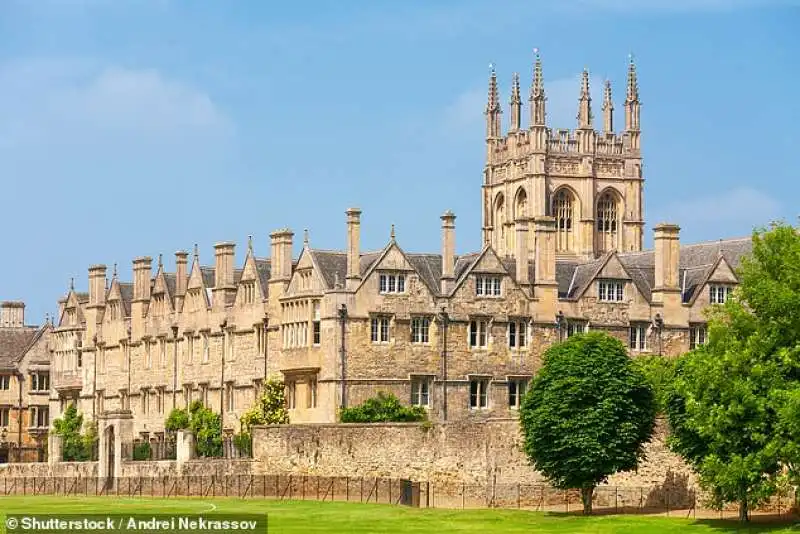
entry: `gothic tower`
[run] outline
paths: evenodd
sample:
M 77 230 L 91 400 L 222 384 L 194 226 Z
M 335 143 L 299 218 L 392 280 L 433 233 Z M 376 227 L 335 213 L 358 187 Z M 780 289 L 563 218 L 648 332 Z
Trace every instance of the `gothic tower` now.
M 588 70 L 582 72 L 575 129 L 552 129 L 546 125 L 546 100 L 541 59 L 537 50 L 529 99 L 530 109 L 529 126 L 525 128 L 521 125 L 522 109 L 518 74 L 513 75 L 510 105 L 511 123 L 509 131 L 504 135 L 501 128 L 500 117 L 502 113 L 496 71 L 491 67 L 486 115 L 487 155 L 482 189 L 483 221 L 483 243 L 490 243 L 501 256 L 514 256 L 516 235 L 515 224 L 519 218 L 533 222 L 538 216 L 553 216 L 556 220 L 556 248 L 559 259 L 590 259 L 611 250 L 638 251 L 642 249 L 643 213 L 643 183 L 640 147 L 639 96 L 636 68 L 632 58 L 628 67 L 624 131 L 617 133 L 613 127 L 614 108 L 611 83 L 606 81 L 602 107 L 602 131 L 595 130 Z M 532 260 L 535 252 L 534 232 L 530 231 L 528 251 Z

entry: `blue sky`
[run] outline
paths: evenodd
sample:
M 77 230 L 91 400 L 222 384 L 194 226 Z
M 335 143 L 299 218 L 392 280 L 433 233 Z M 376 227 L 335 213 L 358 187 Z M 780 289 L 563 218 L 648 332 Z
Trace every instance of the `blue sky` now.
M 597 118 L 603 79 L 614 82 L 617 124 L 621 126 L 627 56 L 633 51 L 639 66 L 646 184 L 645 217 L 650 225 L 663 220 L 680 223 L 684 242 L 743 235 L 777 217 L 794 221 L 800 182 L 795 151 L 800 142 L 797 52 L 800 47 L 800 0 L 538 0 L 474 1 L 398 0 L 289 2 L 156 0 L 3 0 L 0 4 L 0 168 L 4 259 L 0 262 L 1 298 L 28 301 L 27 322 L 41 322 L 75 276 L 78 289 L 85 289 L 89 264 L 118 262 L 121 276 L 129 279 L 133 257 L 163 253 L 171 270 L 175 251 L 199 244 L 202 261 L 212 265 L 214 241 L 235 240 L 240 263 L 250 233 L 258 256 L 268 256 L 270 231 L 287 226 L 295 230 L 298 251 L 306 227 L 316 248 L 342 248 L 345 241 L 345 209 L 353 204 L 363 209 L 362 248 L 381 249 L 396 223 L 398 243 L 408 251 L 439 251 L 439 215 L 447 208 L 457 213 L 457 252 L 480 248 L 480 188 L 484 151 L 483 111 L 489 62 L 496 63 L 505 104 L 514 70 L 529 84 L 534 46 L 542 51 L 551 127 L 574 127 L 581 69 L 590 69 Z

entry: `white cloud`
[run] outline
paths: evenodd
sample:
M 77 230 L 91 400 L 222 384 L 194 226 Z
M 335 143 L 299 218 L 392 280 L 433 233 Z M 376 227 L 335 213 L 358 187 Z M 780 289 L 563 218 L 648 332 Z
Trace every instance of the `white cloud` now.
M 664 221 L 672 222 L 677 221 L 684 225 L 704 230 L 729 229 L 735 232 L 749 231 L 756 226 L 766 225 L 782 215 L 782 206 L 778 200 L 756 189 L 746 186 L 739 186 L 726 192 L 716 193 L 705 196 L 693 197 L 653 209 L 657 217 L 652 219 L 654 223 Z
M 30 60 L 0 66 L 0 115 L 5 118 L 0 123 L 0 148 L 21 148 L 45 144 L 50 149 L 78 145 L 105 146 L 128 143 L 166 148 L 186 145 L 204 139 L 221 139 L 233 134 L 233 125 L 207 94 L 186 84 L 168 78 L 154 70 L 140 70 L 104 65 L 82 60 Z

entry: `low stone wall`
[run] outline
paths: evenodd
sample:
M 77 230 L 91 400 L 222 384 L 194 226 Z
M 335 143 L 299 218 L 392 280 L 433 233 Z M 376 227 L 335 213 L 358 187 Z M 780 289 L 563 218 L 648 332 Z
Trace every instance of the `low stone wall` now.
M 413 423 L 371 424 L 278 425 L 253 428 L 253 455 L 258 461 L 257 472 L 332 476 L 373 477 L 399 477 L 422 481 L 475 485 L 502 484 L 544 484 L 544 478 L 531 467 L 522 449 L 523 440 L 517 419 L 490 419 L 483 421 L 465 421 L 428 425 Z M 636 472 L 620 473 L 609 478 L 608 486 L 645 488 L 661 487 L 672 492 L 688 491 L 695 486 L 695 475 L 680 458 L 667 450 L 665 444 L 665 424 L 659 422 L 653 441 L 646 446 L 647 458 Z

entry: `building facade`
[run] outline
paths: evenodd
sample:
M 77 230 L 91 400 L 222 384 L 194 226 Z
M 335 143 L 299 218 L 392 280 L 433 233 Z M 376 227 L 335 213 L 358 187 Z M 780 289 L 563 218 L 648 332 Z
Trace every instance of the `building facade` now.
M 198 399 L 223 416 L 223 427 L 235 432 L 240 415 L 251 406 L 266 376 L 283 378 L 292 422 L 334 422 L 341 407 L 355 405 L 381 391 L 390 391 L 406 402 L 427 407 L 435 420 L 513 415 L 549 344 L 589 329 L 605 330 L 622 339 L 633 354 L 677 355 L 705 341 L 704 307 L 726 300 L 737 281 L 733 270 L 752 245 L 749 238 L 681 246 L 678 225 L 660 224 L 654 227 L 654 250 L 643 251 L 643 186 L 637 74 L 632 61 L 627 71 L 624 131 L 615 133 L 611 85 L 605 85 L 602 132 L 594 129 L 588 72 L 582 76 L 576 130 L 552 130 L 545 124 L 546 102 L 541 62 L 537 56 L 530 95 L 530 124 L 523 129 L 519 77 L 513 77 L 509 130 L 503 134 L 496 73 L 491 73 L 486 111 L 487 157 L 482 188 L 483 215 L 482 250 L 470 254 L 456 255 L 456 216 L 448 211 L 441 216 L 441 250 L 433 254 L 407 254 L 392 233 L 382 251 L 360 250 L 361 210 L 346 210 L 346 249 L 337 251 L 313 249 L 305 232 L 299 258 L 293 256 L 295 234 L 288 228 L 272 232 L 269 258 L 257 257 L 251 239 L 243 266 L 234 266 L 234 243 L 217 243 L 213 265 L 202 265 L 197 250 L 176 252 L 174 272 L 166 272 L 162 258 L 139 257 L 133 260 L 133 282 L 123 282 L 103 264 L 88 268 L 88 293 L 71 290 L 59 303 L 60 315 L 51 346 L 53 375 L 52 418 L 74 401 L 90 419 L 110 411 L 131 410 L 136 434 L 159 436 L 169 411 Z
M 44 458 L 44 448 L 50 422 L 49 415 L 50 380 L 49 371 L 49 337 L 53 326 L 48 322 L 41 326 L 26 325 L 24 318 L 25 303 L 17 301 L 2 301 L 0 305 L 0 463 L 11 461 L 36 461 Z

